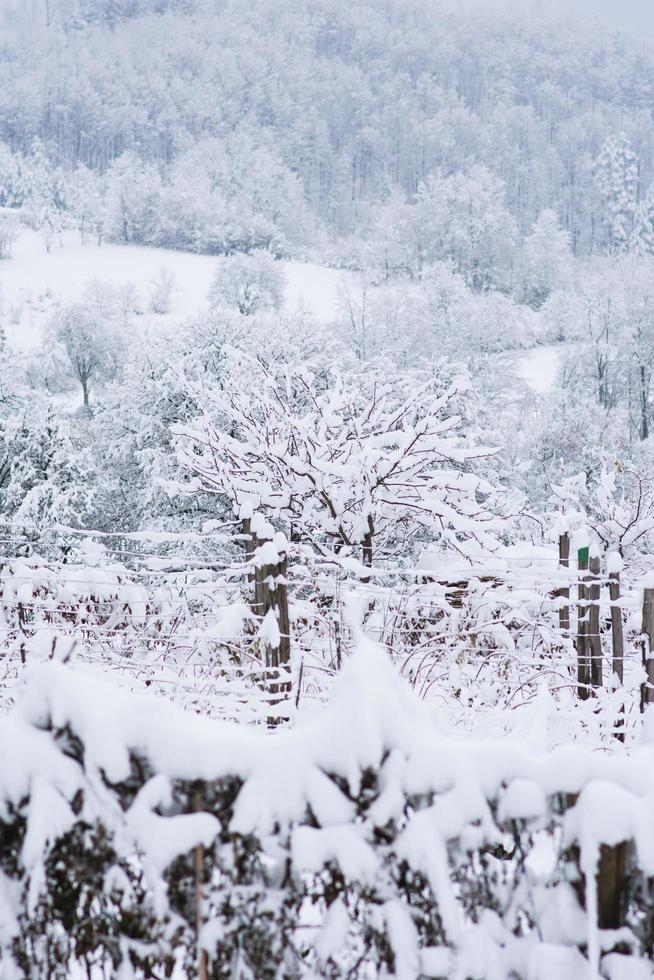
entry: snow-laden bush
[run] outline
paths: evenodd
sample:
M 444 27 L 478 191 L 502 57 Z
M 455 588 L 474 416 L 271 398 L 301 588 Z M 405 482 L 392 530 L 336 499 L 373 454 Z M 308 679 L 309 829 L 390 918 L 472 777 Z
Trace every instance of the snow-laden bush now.
M 244 317 L 263 311 L 277 310 L 282 306 L 284 286 L 284 278 L 272 256 L 265 252 L 257 252 L 253 254 L 236 254 L 218 259 L 209 295 L 211 306 L 225 306 L 237 309 Z
M 621 761 L 578 749 L 539 754 L 523 743 L 461 740 L 444 735 L 376 648 L 364 644 L 348 664 L 328 706 L 276 736 L 184 714 L 161 701 L 122 692 L 89 674 L 50 663 L 31 671 L 16 710 L 0 722 L 0 944 L 5 976 L 65 978 L 73 961 L 102 966 L 119 978 L 170 975 L 175 964 L 210 978 L 391 977 L 486 978 L 496 980 L 594 976 L 646 977 L 652 946 L 651 878 L 654 874 L 654 749 L 648 744 Z
M 151 281 L 150 308 L 155 314 L 163 315 L 167 314 L 171 311 L 172 303 L 172 298 L 177 289 L 177 282 L 174 273 L 169 268 L 162 266 Z
M 494 452 L 465 440 L 457 409 L 469 386 L 463 376 L 445 380 L 431 378 L 421 383 L 413 376 L 400 376 L 392 384 L 379 380 L 372 370 L 356 384 L 336 371 L 317 373 L 293 365 L 277 377 L 260 366 L 254 358 L 240 358 L 249 369 L 248 382 L 227 378 L 220 390 L 205 391 L 197 397 L 205 412 L 197 421 L 177 428 L 180 458 L 196 478 L 193 486 L 230 500 L 237 515 L 244 505 L 258 508 L 273 520 L 293 521 L 295 532 L 324 556 L 329 548 L 350 561 L 350 570 L 399 553 L 408 555 L 419 533 L 432 533 L 444 547 L 464 552 L 466 544 L 476 551 L 489 547 L 502 521 L 491 507 L 496 495 L 491 484 L 471 471 L 476 463 Z
M 12 216 L 0 215 L 0 260 L 5 259 L 10 259 L 12 254 L 12 250 L 18 234 L 18 228 L 16 220 Z

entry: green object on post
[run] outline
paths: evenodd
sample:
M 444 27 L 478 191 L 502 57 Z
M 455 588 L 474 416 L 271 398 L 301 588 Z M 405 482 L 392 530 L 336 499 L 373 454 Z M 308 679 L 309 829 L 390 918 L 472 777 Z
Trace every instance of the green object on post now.
M 589 560 L 589 547 L 584 547 L 579 549 L 578 550 L 578 560 L 579 564 L 587 563 Z

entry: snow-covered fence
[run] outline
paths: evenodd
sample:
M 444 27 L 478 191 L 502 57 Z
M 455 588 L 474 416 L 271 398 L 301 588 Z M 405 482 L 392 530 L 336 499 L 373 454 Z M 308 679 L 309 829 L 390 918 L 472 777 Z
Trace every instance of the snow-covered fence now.
M 15 684 L 27 664 L 49 659 L 97 663 L 127 679 L 131 686 L 146 686 L 212 715 L 267 721 L 272 706 L 290 698 L 291 666 L 288 661 L 290 636 L 282 555 L 273 567 L 271 549 L 279 549 L 281 541 L 258 542 L 251 564 L 223 554 L 213 563 L 196 554 L 142 556 L 133 551 L 129 566 L 87 537 L 74 559 L 5 556 L 0 562 L 0 698 L 10 702 Z M 250 576 L 257 581 L 256 594 L 266 608 L 258 608 L 248 593 Z
M 306 553 L 255 515 L 240 514 L 223 538 L 215 531 L 155 535 L 152 543 L 145 533 L 114 542 L 113 536 L 99 536 L 112 550 L 95 543 L 91 533 L 65 530 L 66 559 L 5 556 L 0 573 L 0 688 L 8 701 L 25 663 L 54 656 L 102 664 L 134 688 L 145 687 L 212 716 L 264 723 L 292 717 L 308 698 L 322 699 L 353 646 L 353 622 L 358 616 L 366 633 L 383 645 L 423 698 L 437 697 L 462 724 L 477 731 L 483 715 L 506 713 L 535 699 L 546 684 L 556 702 L 560 721 L 566 712 L 575 738 L 582 727 L 602 742 L 615 733 L 633 741 L 641 727 L 637 714 L 641 689 L 642 569 L 629 567 L 617 581 L 611 563 L 599 581 L 600 602 L 592 601 L 593 635 L 601 656 L 604 683 L 579 713 L 572 700 L 578 690 L 575 631 L 590 607 L 576 593 L 589 584 L 581 580 L 576 557 L 563 567 L 556 548 L 521 543 L 501 548 L 493 555 L 465 556 L 440 552 L 425 555 L 414 568 L 341 566 Z M 561 629 L 560 606 L 572 606 L 572 628 Z
M 3 978 L 68 978 L 73 961 L 120 978 L 170 976 L 175 967 L 188 977 L 197 976 L 200 955 L 208 978 L 396 977 L 495 980 L 574 980 L 599 977 L 640 980 L 651 975 L 654 932 L 654 747 L 646 743 L 630 757 L 610 757 L 576 747 L 541 754 L 522 742 L 456 739 L 443 732 L 428 708 L 398 678 L 386 655 L 366 644 L 347 663 L 328 705 L 292 729 L 272 733 L 185 714 L 160 699 L 128 693 L 87 672 L 52 663 L 30 669 L 17 706 L 0 724 L 0 942 Z

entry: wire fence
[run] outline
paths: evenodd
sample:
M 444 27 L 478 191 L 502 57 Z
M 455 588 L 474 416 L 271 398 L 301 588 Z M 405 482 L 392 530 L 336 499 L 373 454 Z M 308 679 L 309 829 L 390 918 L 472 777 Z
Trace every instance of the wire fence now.
M 592 600 L 575 593 L 593 583 L 600 588 L 602 611 L 600 631 L 585 634 L 600 641 L 601 659 L 610 674 L 611 657 L 602 644 L 609 637 L 611 608 L 620 608 L 627 629 L 626 661 L 635 668 L 625 680 L 622 706 L 616 709 L 615 725 L 624 725 L 625 706 L 638 684 L 640 626 L 633 620 L 641 604 L 642 575 L 626 576 L 621 600 L 613 603 L 606 593 L 610 577 L 560 565 L 557 557 L 527 551 L 520 555 L 449 555 L 442 567 L 366 568 L 366 580 L 326 561 L 291 563 L 286 581 L 291 629 L 279 635 L 290 640 L 291 658 L 280 685 L 280 668 L 267 668 L 262 654 L 264 618 L 252 603 L 251 568 L 233 522 L 207 532 L 112 534 L 56 528 L 65 538 L 66 555 L 40 558 L 38 537 L 12 534 L 0 537 L 4 552 L 0 559 L 0 699 L 8 704 L 25 667 L 35 657 L 73 658 L 86 669 L 104 669 L 135 689 L 147 689 L 182 702 L 192 710 L 249 723 L 266 723 L 273 705 L 280 718 L 291 721 L 304 702 L 322 699 L 356 640 L 358 625 L 396 660 L 400 670 L 423 698 L 447 696 L 456 707 L 461 688 L 477 694 L 482 705 L 487 688 L 508 708 L 533 701 L 544 682 L 554 692 L 579 691 L 574 631 Z M 557 616 L 563 603 L 570 607 L 570 628 L 562 630 Z M 177 555 L 154 552 L 153 547 L 179 548 Z M 142 543 L 143 549 L 124 547 L 125 541 Z

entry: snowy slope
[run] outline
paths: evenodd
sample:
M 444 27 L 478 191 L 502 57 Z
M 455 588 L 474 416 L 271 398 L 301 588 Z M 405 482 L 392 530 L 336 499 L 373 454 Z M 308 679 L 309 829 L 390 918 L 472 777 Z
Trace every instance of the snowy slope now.
M 63 247 L 55 246 L 50 253 L 46 252 L 41 238 L 33 232 L 25 231 L 14 246 L 12 259 L 0 263 L 0 297 L 3 321 L 11 347 L 22 350 L 33 349 L 39 345 L 42 334 L 42 325 L 57 300 L 70 301 L 79 298 L 88 282 L 102 280 L 118 286 L 133 282 L 147 307 L 153 278 L 164 268 L 174 274 L 178 287 L 173 298 L 173 309 L 168 319 L 181 320 L 204 306 L 215 266 L 215 259 L 209 256 L 141 246 L 88 243 L 81 245 L 78 234 L 71 232 L 64 236 Z M 280 263 L 287 281 L 285 305 L 287 312 L 305 311 L 328 323 L 336 314 L 339 289 L 344 274 L 339 270 L 322 267 L 316 264 L 289 261 Z
M 552 388 L 557 378 L 565 348 L 561 343 L 556 345 L 543 345 L 536 347 L 521 355 L 515 365 L 516 374 L 537 394 L 544 394 Z
M 144 319 L 144 326 L 150 322 L 181 321 L 205 306 L 216 262 L 215 257 L 144 246 L 104 244 L 100 248 L 93 242 L 81 243 L 76 232 L 67 232 L 63 238 L 63 246 L 56 245 L 50 253 L 46 252 L 42 238 L 32 231 L 24 231 L 15 245 L 11 259 L 0 262 L 0 308 L 8 340 L 13 349 L 26 351 L 36 349 L 41 341 L 43 327 L 55 304 L 78 299 L 91 281 L 100 280 L 118 286 L 130 283 L 136 287 L 147 310 L 153 280 L 162 269 L 172 272 L 177 284 L 170 313 L 164 317 L 148 314 Z M 337 316 L 340 291 L 344 283 L 355 279 L 355 274 L 315 264 L 296 261 L 281 261 L 281 265 L 286 280 L 285 309 L 287 313 L 306 312 L 325 324 L 331 322 Z M 543 345 L 510 358 L 511 365 L 517 376 L 536 394 L 546 393 L 554 384 L 564 349 L 562 345 Z

